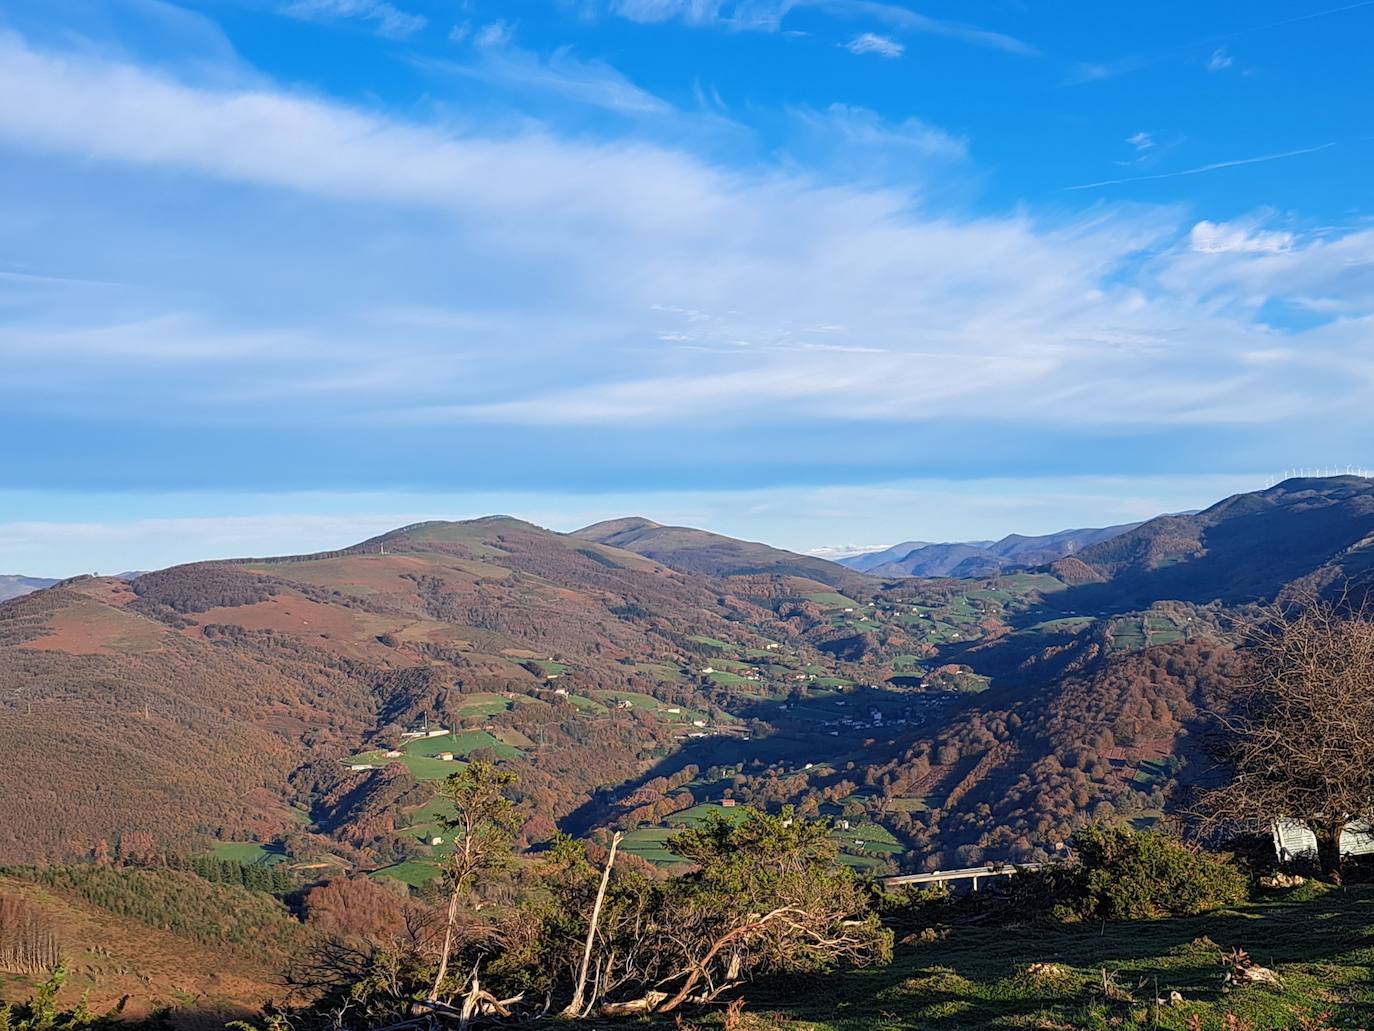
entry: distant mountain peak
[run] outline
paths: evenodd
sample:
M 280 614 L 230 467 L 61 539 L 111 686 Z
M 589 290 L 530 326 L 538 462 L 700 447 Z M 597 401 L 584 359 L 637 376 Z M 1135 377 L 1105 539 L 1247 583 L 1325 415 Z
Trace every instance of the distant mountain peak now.
M 12 575 L 0 575 L 0 602 L 6 601 L 18 597 L 52 586 L 57 583 L 57 579 Z
M 663 529 L 664 525 L 641 516 L 628 516 L 601 521 L 571 532 L 571 536 L 598 541 L 607 536 L 646 530 Z
M 964 578 L 990 576 L 1015 567 L 1045 565 L 1075 553 L 1083 548 L 1134 529 L 1138 523 L 1107 527 L 1071 529 L 1045 535 L 1010 534 L 996 541 L 987 540 L 935 543 L 916 541 L 905 542 L 879 552 L 836 559 L 843 565 L 878 576 L 889 577 L 907 576 Z

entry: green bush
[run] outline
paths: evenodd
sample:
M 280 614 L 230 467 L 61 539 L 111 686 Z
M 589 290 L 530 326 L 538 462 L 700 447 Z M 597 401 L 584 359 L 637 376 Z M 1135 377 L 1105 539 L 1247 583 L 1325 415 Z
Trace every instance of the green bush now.
M 1058 911 L 1061 915 L 1089 919 L 1121 920 L 1193 915 L 1244 901 L 1248 896 L 1247 883 L 1241 872 L 1215 855 L 1190 849 L 1177 840 L 1157 832 L 1139 833 L 1125 827 L 1096 826 L 1078 831 L 1071 840 L 1076 862 L 1062 882 Z

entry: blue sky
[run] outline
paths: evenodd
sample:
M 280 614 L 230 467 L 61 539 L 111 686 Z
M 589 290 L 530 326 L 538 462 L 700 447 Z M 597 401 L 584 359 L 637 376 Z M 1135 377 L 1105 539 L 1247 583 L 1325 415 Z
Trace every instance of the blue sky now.
M 560 529 L 628 511 L 805 548 L 1047 531 L 1199 506 L 1296 466 L 1373 465 L 1374 295 L 1374 70 L 1367 59 L 1374 3 L 889 3 L 867 0 L 11 0 L 0 14 L 0 424 L 7 444 L 0 487 L 0 570 L 53 575 L 160 565 L 199 557 L 335 546 L 408 518 L 514 512 Z

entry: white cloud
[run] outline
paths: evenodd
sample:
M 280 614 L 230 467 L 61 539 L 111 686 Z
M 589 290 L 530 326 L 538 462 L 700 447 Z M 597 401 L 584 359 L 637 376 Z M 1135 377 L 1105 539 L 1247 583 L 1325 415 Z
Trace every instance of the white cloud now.
M 962 23 L 933 18 L 915 12 L 906 7 L 877 0 L 805 0 L 809 4 L 839 15 L 850 17 L 857 16 L 877 19 L 899 30 L 946 37 L 973 45 L 1025 56 L 1036 56 L 1040 53 L 1036 47 L 1012 36 Z
M 1291 232 L 1261 230 L 1233 223 L 1219 223 L 1203 220 L 1194 225 L 1190 234 L 1191 248 L 1198 253 L 1211 254 L 1239 253 L 1248 254 L 1273 254 L 1291 250 L 1295 237 Z
M 834 103 L 824 110 L 797 108 L 791 110 L 785 153 L 800 166 L 833 172 L 836 178 L 858 183 L 887 183 L 923 193 L 951 163 L 964 161 L 969 157 L 968 141 L 914 117 L 898 123 L 885 122 L 876 112 L 855 106 Z
M 1208 70 L 1214 73 L 1228 69 L 1234 65 L 1233 59 L 1228 53 L 1225 48 L 1218 48 L 1211 53 L 1207 65 Z
M 638 22 L 651 24 L 677 20 L 693 26 L 719 25 L 733 29 L 777 31 L 785 14 L 797 5 L 797 0 L 611 0 L 611 10 L 622 17 Z
M 292 0 L 280 8 L 281 13 L 292 17 L 309 20 L 356 19 L 370 23 L 377 34 L 385 37 L 399 39 L 413 35 L 427 26 L 427 19 L 420 15 L 404 12 L 385 0 Z
M 855 55 L 873 54 L 890 59 L 898 58 L 903 54 L 904 48 L 902 44 L 890 38 L 870 32 L 864 32 L 857 36 L 844 46 Z
M 479 49 L 478 59 L 470 63 L 414 58 L 413 63 L 420 67 L 474 79 L 506 89 L 552 93 L 573 101 L 629 115 L 667 115 L 674 111 L 672 105 L 638 86 L 604 61 L 579 59 L 567 46 L 555 50 L 546 60 L 528 51 L 510 46 L 495 46 L 489 43 Z
M 1181 225 L 1177 210 L 1098 207 L 1079 217 L 1040 218 L 1028 210 L 980 218 L 926 207 L 918 192 L 786 163 L 741 172 L 678 149 L 614 139 L 564 138 L 533 122 L 495 133 L 484 126 L 408 121 L 275 88 L 209 89 L 87 54 L 39 52 L 0 35 L 0 145 L 78 167 L 93 190 L 118 166 L 108 215 L 144 235 L 83 231 L 82 239 L 111 250 L 107 266 L 89 256 L 83 274 L 107 279 L 124 252 L 141 254 L 140 287 L 119 300 L 39 296 L 53 286 L 6 285 L 27 292 L 8 308 L 6 381 L 57 392 L 84 411 L 125 407 L 129 391 L 153 392 L 171 416 L 257 423 L 308 417 L 390 427 L 419 423 L 772 427 L 804 410 L 808 420 L 870 420 L 884 437 L 905 424 L 965 419 L 972 410 L 1029 428 L 1254 426 L 1300 415 L 1313 389 L 1323 390 L 1323 418 L 1342 419 L 1362 404 L 1371 373 L 1358 363 L 1374 304 L 1374 233 L 1351 233 L 1307 245 L 1257 226 Z M 819 131 L 935 164 L 964 158 L 963 142 L 919 121 L 890 127 L 869 112 L 843 107 L 812 115 Z M 1256 317 L 1253 299 L 1271 295 L 1317 305 L 1338 298 L 1345 323 L 1304 334 L 1296 349 Z M 201 197 L 223 183 L 213 223 L 142 224 L 124 198 L 141 175 L 159 199 Z M 88 373 L 74 380 L 63 356 L 80 350 Z M 187 297 L 205 298 L 206 311 L 186 313 Z M 259 233 L 268 211 L 275 231 Z
M 622 17 L 641 23 L 661 23 L 675 20 L 691 26 L 714 26 L 734 30 L 780 31 L 784 20 L 791 11 L 803 8 L 816 9 L 840 19 L 866 19 L 879 21 L 900 31 L 942 36 L 972 45 L 1027 56 L 1040 54 L 1034 46 L 1012 36 L 971 25 L 929 17 L 899 5 L 878 0 L 611 0 L 609 9 Z
M 1142 153 L 1154 147 L 1155 142 L 1149 133 L 1141 131 L 1136 133 L 1127 139 L 1126 142 L 1136 149 L 1137 153 Z
M 511 24 L 503 20 L 499 20 L 487 24 L 478 29 L 473 37 L 473 44 L 480 48 L 497 48 L 505 46 L 513 39 L 514 29 Z

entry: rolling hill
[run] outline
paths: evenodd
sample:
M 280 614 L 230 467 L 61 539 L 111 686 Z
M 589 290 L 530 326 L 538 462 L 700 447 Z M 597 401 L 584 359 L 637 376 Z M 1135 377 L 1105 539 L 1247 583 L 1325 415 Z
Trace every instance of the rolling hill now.
M 1228 670 L 1227 607 L 1370 577 L 1374 481 L 1338 478 L 1290 482 L 1223 501 L 1195 515 L 1161 517 L 1044 566 L 972 579 L 875 579 L 827 562 L 699 531 L 625 519 L 562 535 L 511 517 L 414 524 L 334 552 L 196 563 L 124 579 L 79 578 L 0 604 L 0 737 L 16 786 L 0 803 L 0 862 L 73 860 L 134 833 L 180 853 L 231 845 L 420 884 L 433 873 L 431 785 L 470 754 L 495 759 L 518 773 L 524 844 L 547 841 L 557 828 L 584 835 L 612 826 L 644 834 L 641 853 L 660 862 L 666 822 L 719 801 L 724 791 L 765 806 L 791 802 L 871 824 L 873 837 L 849 842 L 851 862 L 875 869 L 1041 854 L 1104 804 L 1152 819 L 1189 759 L 1196 722 Z M 1028 558 L 1042 545 L 1019 538 L 998 542 L 1007 557 Z M 434 739 L 404 736 L 415 724 L 439 728 Z
M 715 576 L 779 575 L 803 577 L 843 589 L 853 587 L 864 591 L 863 578 L 840 564 L 771 547 L 765 544 L 744 541 L 693 528 L 662 525 L 641 517 L 629 517 L 594 524 L 573 532 L 572 536 L 644 555 L 680 571 Z
M 1169 600 L 1230 605 L 1272 600 L 1295 585 L 1319 589 L 1343 578 L 1367 587 L 1374 568 L 1374 480 L 1352 476 L 1289 479 L 1265 490 L 1232 496 L 1196 514 L 1162 516 L 1112 538 L 1086 547 L 1075 557 L 1101 577 L 1102 583 L 1086 584 L 1065 598 L 1071 605 L 1118 610 Z
M 527 806 L 547 823 L 587 800 L 596 789 L 632 777 L 682 741 L 694 718 L 730 730 L 729 689 L 753 686 L 750 669 L 724 656 L 785 648 L 794 663 L 829 673 L 836 665 L 817 645 L 849 631 L 822 618 L 815 598 L 840 597 L 829 584 L 791 575 L 720 577 L 684 573 L 643 555 L 503 517 L 408 526 L 342 550 L 311 555 L 205 562 L 148 573 L 133 580 L 81 577 L 0 605 L 0 742 L 18 773 L 0 816 L 0 862 L 80 857 L 104 839 L 137 832 L 182 849 L 242 836 L 266 841 L 303 828 L 330 837 L 343 862 L 376 865 L 407 850 L 401 810 L 376 800 L 424 799 L 424 779 L 447 772 L 433 756 L 417 753 L 379 780 L 349 756 L 397 745 L 402 728 L 423 717 L 453 730 L 456 753 L 486 748 L 520 766 Z M 702 675 L 713 659 L 723 668 Z

